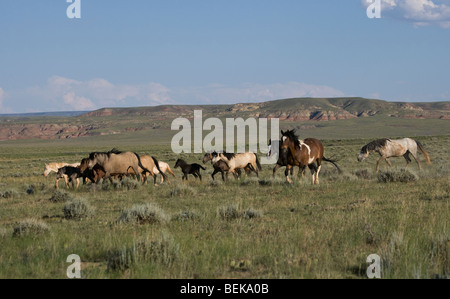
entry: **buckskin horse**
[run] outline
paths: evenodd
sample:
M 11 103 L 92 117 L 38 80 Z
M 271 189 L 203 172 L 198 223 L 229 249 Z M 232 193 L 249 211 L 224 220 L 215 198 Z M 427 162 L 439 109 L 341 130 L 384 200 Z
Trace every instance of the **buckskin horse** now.
M 303 170 L 307 167 L 310 168 L 312 176 L 312 184 L 319 184 L 319 175 L 322 165 L 322 161 L 331 162 L 340 173 L 341 171 L 335 161 L 328 159 L 324 157 L 324 148 L 322 143 L 320 140 L 313 138 L 307 138 L 301 144 L 298 137 L 295 133 L 295 130 L 289 130 L 285 132 L 281 131 L 282 139 L 281 149 L 283 154 L 287 156 L 288 152 L 292 155 L 293 164 Z M 293 183 L 287 175 L 286 179 L 289 183 Z M 313 163 L 317 162 L 317 166 Z
M 141 168 L 144 172 L 153 173 L 142 165 L 140 157 L 137 153 L 131 152 L 121 152 L 114 149 L 109 152 L 94 152 L 90 154 L 88 167 L 91 169 L 97 164 L 101 166 L 105 171 L 105 175 L 104 179 L 108 179 L 108 178 L 112 181 L 111 175 L 128 175 L 130 168 L 140 181 Z
M 421 143 L 415 140 L 408 138 L 393 140 L 385 138 L 375 140 L 363 146 L 358 157 L 358 161 L 360 162 L 364 160 L 368 157 L 370 153 L 375 152 L 379 153 L 380 157 L 376 165 L 376 172 L 378 173 L 380 164 L 384 159 L 388 165 L 391 166 L 389 159 L 391 157 L 399 157 L 403 156 L 407 162 L 406 167 L 410 164 L 411 160 L 408 154 L 411 154 L 417 163 L 420 170 L 421 168 L 420 162 L 418 158 L 417 151 L 419 149 L 425 157 L 427 163 L 431 165 L 429 154 L 425 150 Z

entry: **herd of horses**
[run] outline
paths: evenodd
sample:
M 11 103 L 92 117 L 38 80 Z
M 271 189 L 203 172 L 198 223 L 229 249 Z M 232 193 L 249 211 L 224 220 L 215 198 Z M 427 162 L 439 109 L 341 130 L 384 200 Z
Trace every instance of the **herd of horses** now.
M 168 164 L 148 155 L 139 155 L 133 152 L 122 152 L 115 149 L 108 152 L 94 152 L 77 164 L 55 163 L 46 164 L 44 174 L 46 176 L 53 171 L 57 173 L 56 186 L 57 189 L 59 180 L 64 179 L 68 189 L 70 181 L 75 189 L 79 187 L 79 178 L 86 182 L 98 183 L 102 180 L 117 178 L 134 175 L 145 184 L 147 184 L 148 175 L 152 175 L 156 186 L 157 175 L 161 175 L 161 183 L 165 181 L 170 182 L 166 172 L 176 177 Z M 298 166 L 301 177 L 305 175 L 306 166 L 310 169 L 312 177 L 312 184 L 319 184 L 319 174 L 321 170 L 323 161 L 333 164 L 340 174 L 341 170 L 335 160 L 329 159 L 324 156 L 324 147 L 321 141 L 315 138 L 299 139 L 294 129 L 286 131 L 281 131 L 281 140 L 270 141 L 268 156 L 272 156 L 277 151 L 278 159 L 273 170 L 273 177 L 280 167 L 286 167 L 285 172 L 286 181 L 292 184 L 293 169 Z M 421 166 L 418 156 L 418 149 L 423 153 L 427 163 L 431 163 L 429 156 L 420 142 L 407 138 L 395 140 L 385 138 L 375 140 L 362 147 L 357 160 L 362 161 L 368 157 L 370 153 L 377 152 L 380 156 L 375 167 L 378 173 L 380 164 L 383 160 L 391 167 L 389 158 L 403 156 L 407 162 L 406 167 L 411 163 L 410 155 L 414 158 L 421 170 Z M 236 178 L 240 177 L 243 169 L 247 174 L 255 173 L 259 177 L 259 172 L 262 168 L 256 154 L 250 152 L 233 154 L 235 153 L 218 152 L 214 151 L 205 154 L 203 158 L 204 164 L 210 161 L 215 171 L 211 174 L 213 181 L 215 175 L 220 172 L 224 181 L 230 172 Z M 179 158 L 173 168 L 180 168 L 183 174 L 182 180 L 187 180 L 190 174 L 202 181 L 201 170 L 207 170 L 199 164 L 195 163 L 190 164 Z

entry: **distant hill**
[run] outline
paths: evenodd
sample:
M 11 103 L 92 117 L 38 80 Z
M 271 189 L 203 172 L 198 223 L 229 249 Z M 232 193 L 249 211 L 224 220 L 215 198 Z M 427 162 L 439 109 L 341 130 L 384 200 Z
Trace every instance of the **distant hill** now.
M 293 98 L 257 103 L 245 103 L 225 105 L 166 105 L 151 107 L 113 108 L 105 108 L 89 112 L 64 112 L 17 115 L 13 117 L 0 117 L 0 140 L 11 140 L 37 138 L 44 139 L 59 139 L 118 134 L 132 134 L 137 131 L 158 130 L 170 130 L 171 121 L 181 116 L 192 119 L 194 110 L 202 110 L 204 119 L 210 117 L 227 118 L 248 117 L 263 118 L 279 118 L 281 123 L 288 127 L 294 127 L 309 130 L 313 134 L 320 134 L 316 129 L 320 128 L 329 135 L 334 135 L 336 130 L 325 123 L 336 121 L 343 127 L 340 133 L 346 136 L 357 136 L 355 127 L 362 131 L 361 125 L 365 124 L 368 129 L 377 128 L 382 132 L 387 131 L 380 126 L 389 126 L 387 132 L 426 134 L 448 134 L 447 129 L 449 122 L 439 123 L 436 128 L 436 121 L 445 120 L 450 120 L 450 102 L 433 102 L 415 103 L 393 102 L 361 98 Z M 419 122 L 414 120 L 427 120 L 427 126 Z M 372 131 L 371 135 L 378 136 L 377 131 Z
M 25 113 L 5 114 L 0 114 L 0 117 L 33 117 L 52 116 L 62 116 L 69 117 L 78 116 L 90 112 L 88 111 L 61 111 L 59 112 L 45 112 Z
M 450 102 L 416 103 L 392 102 L 360 98 L 294 98 L 258 103 L 246 103 L 230 105 L 203 105 L 199 106 L 181 105 L 172 105 L 152 107 L 124 108 L 106 108 L 87 113 L 81 116 L 95 117 L 108 116 L 151 116 L 159 118 L 176 117 L 192 115 L 193 110 L 203 110 L 204 116 L 228 117 L 235 115 L 244 117 L 277 118 L 288 121 L 307 121 L 312 120 L 321 121 L 347 119 L 362 117 L 368 117 L 382 114 L 392 117 L 425 119 L 450 119 Z

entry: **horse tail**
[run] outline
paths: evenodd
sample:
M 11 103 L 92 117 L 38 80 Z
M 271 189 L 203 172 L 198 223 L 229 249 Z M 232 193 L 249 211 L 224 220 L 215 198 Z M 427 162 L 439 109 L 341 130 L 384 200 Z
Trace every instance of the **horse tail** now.
M 322 161 L 323 159 L 324 161 L 332 163 L 337 169 L 340 175 L 342 172 L 342 171 L 336 163 L 337 161 L 329 159 L 325 158 L 327 157 L 322 157 Z
M 159 166 L 159 163 L 156 158 L 152 156 L 152 158 L 157 169 L 160 173 L 164 180 L 165 181 L 167 180 L 167 176 L 165 175 L 163 171 L 162 172 Z
M 142 168 L 144 171 L 145 172 L 151 173 L 151 171 L 150 171 L 145 167 L 143 165 L 141 161 L 140 156 L 136 153 L 134 153 L 136 156 L 138 160 L 138 166 Z
M 206 168 L 205 168 L 200 165 L 199 166 L 200 168 L 204 170 L 206 170 Z
M 260 162 L 256 153 L 254 154 L 256 159 L 256 164 L 258 168 L 258 170 L 262 170 L 262 168 Z
M 171 169 L 169 165 L 167 165 L 167 170 L 173 177 L 177 177 L 176 176 L 172 170 Z
M 415 140 L 416 143 L 419 149 L 425 157 L 426 158 L 426 162 L 429 164 L 431 164 L 431 161 L 429 155 L 425 150 L 423 146 L 420 142 Z

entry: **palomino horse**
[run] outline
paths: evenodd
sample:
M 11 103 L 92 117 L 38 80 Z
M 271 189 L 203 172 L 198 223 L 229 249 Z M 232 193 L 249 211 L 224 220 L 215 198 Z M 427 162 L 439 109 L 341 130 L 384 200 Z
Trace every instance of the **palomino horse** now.
M 420 162 L 417 154 L 417 149 L 419 149 L 425 157 L 427 163 L 431 164 L 430 158 L 428 154 L 423 147 L 421 143 L 412 139 L 408 138 L 401 139 L 395 140 L 385 138 L 375 140 L 363 146 L 358 157 L 358 161 L 360 162 L 364 160 L 368 157 L 371 152 L 377 152 L 381 156 L 376 165 L 376 172 L 378 173 L 380 164 L 384 159 L 390 167 L 391 165 L 389 158 L 392 157 L 398 157 L 403 156 L 407 162 L 406 167 L 410 164 L 411 160 L 408 154 L 411 154 L 417 163 L 420 170 L 421 168 Z
M 251 152 L 241 153 L 237 154 L 231 153 L 217 153 L 212 153 L 213 157 L 212 163 L 216 163 L 220 160 L 226 162 L 229 168 L 228 172 L 233 173 L 237 178 L 238 174 L 236 169 L 240 169 L 248 167 L 253 171 L 259 176 L 259 172 L 262 168 L 256 154 Z
M 215 180 L 214 176 L 218 173 L 220 172 L 222 177 L 223 181 L 225 181 L 225 172 L 227 177 L 227 179 L 230 168 L 226 162 L 222 160 L 220 160 L 215 163 L 212 162 L 213 158 L 214 158 L 213 154 L 217 155 L 216 151 L 213 153 L 211 152 L 204 154 L 203 163 L 205 163 L 211 160 L 211 164 L 213 164 L 214 171 L 211 175 L 213 180 Z M 244 169 L 246 173 L 246 174 L 250 174 L 252 170 L 251 166 L 249 163 Z M 241 169 L 236 169 L 238 176 L 235 178 L 239 178 L 241 175 Z
M 160 164 L 162 162 L 158 162 L 158 161 L 155 157 L 147 155 L 142 155 L 140 157 L 142 165 L 147 169 L 151 170 L 150 174 L 153 176 L 154 180 L 154 184 L 156 187 L 156 182 L 157 174 L 155 170 L 159 173 L 161 173 L 161 184 L 164 180 L 168 179 L 167 178 L 162 170 L 161 171 Z M 147 176 L 146 172 L 143 168 L 139 167 L 139 172 L 143 174 L 144 183 L 147 184 Z
M 158 161 L 158 165 L 160 170 L 157 169 L 159 168 L 155 165 L 153 169 L 154 174 L 157 175 L 161 173 L 161 182 L 162 184 L 164 180 L 164 178 L 162 174 L 164 174 L 167 172 L 173 176 L 173 177 L 177 177 L 176 176 L 167 163 L 160 161 Z M 166 176 L 168 183 L 170 183 L 169 178 L 168 180 L 167 174 Z
M 50 164 L 45 164 L 45 167 L 43 175 L 46 177 L 52 172 L 56 172 L 57 173 L 60 168 L 67 166 L 77 167 L 81 165 L 78 163 L 71 164 L 67 163 L 48 163 Z
M 140 172 L 139 166 L 144 172 L 153 173 L 142 165 L 140 157 L 137 153 L 131 152 L 122 152 L 115 150 L 108 152 L 94 152 L 90 154 L 88 167 L 91 169 L 97 164 L 101 166 L 105 171 L 105 175 L 104 179 L 109 178 L 112 182 L 111 175 L 128 175 L 130 167 L 136 175 L 139 181 L 140 179 Z
M 312 184 L 319 184 L 319 175 L 322 165 L 322 160 L 332 163 L 341 173 L 340 168 L 336 165 L 335 161 L 328 159 L 324 157 L 324 151 L 323 144 L 318 140 L 313 138 L 309 138 L 305 139 L 303 143 L 300 143 L 299 139 L 296 135 L 294 130 L 289 130 L 285 132 L 281 131 L 282 135 L 282 143 L 281 148 L 286 155 L 287 153 L 286 149 L 292 156 L 293 161 L 294 165 L 298 167 L 303 170 L 307 165 L 310 169 L 312 174 Z M 292 183 L 288 176 L 286 176 L 287 182 Z M 313 164 L 317 161 L 317 167 Z

